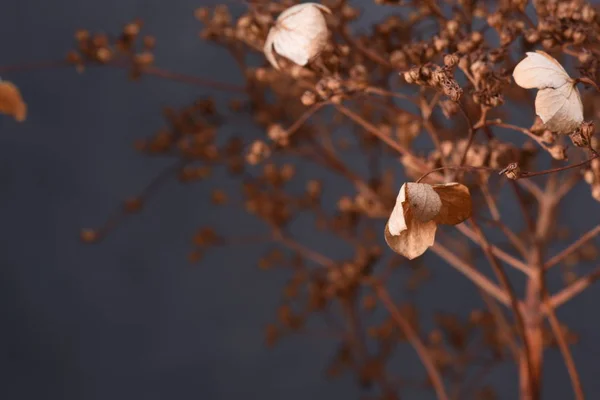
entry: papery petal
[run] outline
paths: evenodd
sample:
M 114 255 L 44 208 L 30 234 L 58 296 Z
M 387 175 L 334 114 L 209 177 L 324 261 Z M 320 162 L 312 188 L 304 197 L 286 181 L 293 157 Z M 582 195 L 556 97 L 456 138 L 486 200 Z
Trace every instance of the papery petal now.
M 400 189 L 396 201 L 396 203 L 388 221 L 389 230 L 392 235 L 398 235 L 407 228 L 407 227 L 404 215 L 404 209 L 403 204 L 406 199 L 406 183 Z
M 471 196 L 468 187 L 459 183 L 453 182 L 454 183 L 441 184 L 432 186 L 433 190 L 438 194 L 441 200 L 441 207 L 440 211 L 434 219 L 436 223 L 451 225 L 456 225 L 463 222 L 467 219 L 471 217 L 472 211 L 472 205 Z
M 279 70 L 280 68 L 274 54 L 273 49 L 274 42 L 277 32 L 277 28 L 273 26 L 269 32 L 265 42 L 263 50 L 266 57 L 269 62 L 275 69 Z
M 542 89 L 538 91 L 535 101 L 536 114 L 541 118 L 546 128 L 556 133 L 566 134 L 571 132 L 578 128 L 584 120 L 583 113 L 583 106 L 578 89 L 573 85 L 565 85 L 557 89 Z
M 513 77 L 516 83 L 520 86 L 527 89 L 534 88 L 542 89 L 549 88 L 558 88 L 566 84 L 570 81 L 570 77 L 560 63 L 548 54 L 542 51 L 535 52 L 527 52 L 525 57 L 515 68 L 513 72 Z
M 422 183 L 414 183 L 410 182 L 406 184 L 406 195 L 407 203 L 413 213 L 414 217 L 420 221 L 425 222 L 432 220 L 440 211 L 442 204 L 440 197 L 433 189 L 431 185 Z
M 389 229 L 389 225 L 386 225 L 384 234 L 386 242 L 391 249 L 397 253 L 411 260 L 423 254 L 435 242 L 435 234 L 437 227 L 436 221 L 421 222 L 409 216 L 406 220 L 407 224 L 407 228 L 398 235 L 392 235 Z
M 320 4 L 314 3 L 302 3 L 291 7 L 282 12 L 276 21 L 275 25 L 270 31 L 266 41 L 264 51 L 271 64 L 279 70 L 273 51 L 281 56 L 286 58 L 298 65 L 303 66 L 320 54 L 327 44 L 329 33 L 324 13 L 331 13 L 330 9 Z

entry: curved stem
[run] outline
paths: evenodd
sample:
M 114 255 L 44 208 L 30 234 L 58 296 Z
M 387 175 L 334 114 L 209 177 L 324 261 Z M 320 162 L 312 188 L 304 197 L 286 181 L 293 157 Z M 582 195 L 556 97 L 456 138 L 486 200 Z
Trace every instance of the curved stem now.
M 403 332 L 410 343 L 414 348 L 426 369 L 432 384 L 439 400 L 450 400 L 445 389 L 442 377 L 431 357 L 426 347 L 410 323 L 400 312 L 386 290 L 378 280 L 372 280 L 372 285 L 377 295 L 387 309 L 394 320 Z

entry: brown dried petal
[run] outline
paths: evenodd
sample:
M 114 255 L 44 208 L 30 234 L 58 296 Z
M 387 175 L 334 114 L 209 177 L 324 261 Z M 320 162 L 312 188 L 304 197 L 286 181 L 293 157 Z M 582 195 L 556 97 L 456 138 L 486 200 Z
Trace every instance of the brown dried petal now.
M 21 122 L 26 119 L 27 107 L 22 98 L 20 91 L 13 83 L 6 81 L 0 81 L 0 113 L 8 114 L 14 117 L 17 121 Z
M 437 185 L 432 186 L 433 190 L 438 194 L 441 200 L 441 208 L 434 220 L 437 223 L 451 225 L 456 225 L 463 222 L 467 219 L 471 217 L 472 211 L 472 203 L 469 189 L 465 186 L 456 182 Z

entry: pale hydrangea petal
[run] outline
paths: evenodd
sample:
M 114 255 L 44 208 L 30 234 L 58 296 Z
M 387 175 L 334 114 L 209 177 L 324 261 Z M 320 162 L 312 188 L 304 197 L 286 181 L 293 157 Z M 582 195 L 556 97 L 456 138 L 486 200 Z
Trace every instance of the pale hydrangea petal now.
M 276 22 L 269 32 L 264 49 L 266 57 L 275 68 L 279 69 L 273 50 L 278 54 L 301 66 L 305 65 L 324 50 L 329 33 L 323 13 L 332 13 L 327 7 L 316 3 L 303 3 L 291 7 L 281 13 Z
M 385 232 L 385 240 L 389 247 L 397 253 L 411 260 L 420 256 L 435 242 L 435 234 L 437 227 L 436 221 L 422 222 L 414 218 L 409 217 L 406 219 L 407 225 L 407 229 L 403 230 L 399 235 L 392 235 L 389 230 L 389 225 L 386 225 Z
M 550 55 L 542 51 L 528 52 L 526 57 L 516 66 L 513 72 L 513 77 L 518 85 L 524 88 L 537 88 L 538 91 L 535 102 L 536 113 L 544 123 L 545 128 L 557 133 L 566 134 L 571 132 L 578 128 L 583 121 L 583 106 L 579 92 L 573 79 L 571 79 L 560 63 Z
M 535 88 L 539 89 L 550 88 L 558 88 L 570 81 L 570 77 L 561 65 L 552 57 L 541 50 L 536 52 L 527 52 L 525 57 L 515 68 L 513 72 L 513 77 L 516 83 L 520 86 L 527 89 Z

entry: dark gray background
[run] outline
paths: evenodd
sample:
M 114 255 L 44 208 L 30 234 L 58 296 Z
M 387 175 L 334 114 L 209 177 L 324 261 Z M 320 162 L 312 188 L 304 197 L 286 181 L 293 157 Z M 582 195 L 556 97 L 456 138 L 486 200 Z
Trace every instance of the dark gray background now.
M 136 193 L 169 162 L 140 156 L 132 147 L 135 138 L 145 137 L 163 126 L 161 106 L 182 106 L 210 91 L 148 77 L 138 83 L 129 83 L 123 70 L 92 69 L 79 76 L 72 68 L 43 71 L 6 73 L 1 77 L 18 84 L 30 108 L 27 122 L 20 125 L 5 117 L 0 117 L 0 344 L 0 396 L 5 399 L 236 399 L 240 398 L 289 399 L 358 398 L 358 392 L 349 377 L 328 383 L 321 372 L 333 349 L 329 340 L 313 337 L 293 338 L 268 351 L 263 345 L 263 326 L 273 318 L 285 274 L 260 272 L 252 262 L 261 254 L 261 246 L 248 246 L 210 253 L 200 267 L 190 267 L 186 259 L 193 233 L 199 225 L 215 224 L 226 230 L 240 225 L 239 216 L 213 210 L 208 201 L 208 185 L 183 186 L 171 181 L 147 205 L 144 213 L 128 220 L 101 244 L 90 246 L 79 243 L 79 228 L 98 225 L 123 198 Z M 209 2 L 185 0 L 165 1 L 106 0 L 100 1 L 55 0 L 6 0 L 0 8 L 0 65 L 59 59 L 71 48 L 73 33 L 78 27 L 116 33 L 125 22 L 140 16 L 145 22 L 144 31 L 157 36 L 157 64 L 163 68 L 240 84 L 242 78 L 226 52 L 198 40 L 199 23 L 193 18 L 193 9 Z M 591 290 L 558 313 L 563 321 L 576 324 L 584 342 L 573 350 L 589 398 L 600 392 L 597 376 L 598 290 Z M 481 302 L 468 281 L 430 254 L 426 256 L 436 278 L 418 300 L 425 313 L 437 309 L 462 310 Z M 572 398 L 567 374 L 558 354 L 549 353 L 545 374 L 548 399 Z M 589 200 L 589 192 L 584 185 L 572 196 L 567 217 L 582 229 L 594 225 L 599 206 Z M 502 399 L 510 399 L 516 385 L 514 368 L 501 368 L 490 382 L 499 384 Z M 398 363 L 404 371 L 414 370 L 417 361 L 409 351 Z M 296 231 L 310 244 L 311 226 L 299 225 Z M 259 228 L 249 218 L 239 228 L 248 234 Z M 383 13 L 368 4 L 369 16 Z M 229 129 L 247 129 L 242 123 Z M 587 207 L 586 217 L 577 211 Z

